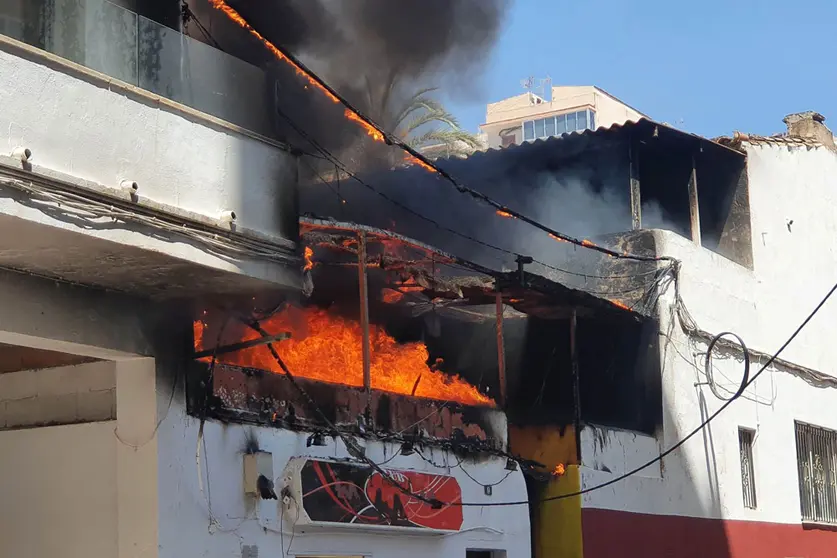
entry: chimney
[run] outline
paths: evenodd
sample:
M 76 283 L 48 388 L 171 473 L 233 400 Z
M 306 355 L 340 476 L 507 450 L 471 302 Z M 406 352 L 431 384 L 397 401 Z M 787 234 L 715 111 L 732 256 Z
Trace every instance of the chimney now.
M 835 141 L 833 133 L 824 125 L 825 117 L 817 112 L 811 111 L 791 114 L 785 117 L 782 121 L 786 124 L 789 136 L 804 138 L 813 139 L 829 147 L 835 148 Z

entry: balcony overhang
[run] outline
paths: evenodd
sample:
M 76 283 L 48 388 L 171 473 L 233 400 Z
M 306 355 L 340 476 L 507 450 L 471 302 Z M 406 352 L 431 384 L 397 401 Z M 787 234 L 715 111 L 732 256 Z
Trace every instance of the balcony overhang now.
M 24 167 L 7 157 L 0 157 L 0 267 L 66 281 L 155 298 L 169 298 L 258 293 L 301 288 L 301 278 L 294 240 L 241 229 L 227 223 L 140 198 L 128 192 L 106 187 L 34 166 Z

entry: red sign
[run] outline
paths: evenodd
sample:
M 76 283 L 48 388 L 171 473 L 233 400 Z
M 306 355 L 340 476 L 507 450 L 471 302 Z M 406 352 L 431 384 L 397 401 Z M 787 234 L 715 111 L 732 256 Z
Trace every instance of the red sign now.
M 412 471 L 386 470 L 387 479 L 370 467 L 358 464 L 308 460 L 300 470 L 303 496 L 302 507 L 313 522 L 394 526 L 451 531 L 457 531 L 462 527 L 463 517 L 461 504 L 461 488 L 454 477 Z M 440 501 L 444 504 L 440 507 L 426 503 L 423 499 Z

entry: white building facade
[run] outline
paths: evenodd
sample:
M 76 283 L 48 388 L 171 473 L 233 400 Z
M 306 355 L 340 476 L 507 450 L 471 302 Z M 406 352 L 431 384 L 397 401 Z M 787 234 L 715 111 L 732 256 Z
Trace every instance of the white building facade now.
M 589 426 L 581 432 L 581 489 L 589 489 L 653 460 L 711 418 L 736 392 L 744 377 L 742 351 L 731 346 L 714 348 L 711 376 L 704 369 L 709 339 L 715 334 L 732 331 L 744 340 L 751 354 L 750 379 L 756 378 L 743 394 L 672 454 L 616 484 L 582 496 L 583 556 L 631 556 L 828 557 L 837 547 L 833 526 L 837 518 L 837 418 L 833 410 L 837 385 L 830 345 L 837 317 L 837 301 L 830 300 L 770 367 L 761 369 L 811 313 L 837 281 L 837 264 L 832 241 L 837 216 L 832 202 L 837 165 L 833 139 L 818 114 L 809 113 L 789 116 L 789 134 L 773 137 L 737 135 L 725 143 L 746 152 L 752 236 L 752 269 L 738 264 L 668 231 L 653 231 L 657 254 L 680 260 L 679 295 L 693 322 L 678 315 L 674 288 L 667 291 L 659 312 L 664 416 L 661 430 L 654 436 Z

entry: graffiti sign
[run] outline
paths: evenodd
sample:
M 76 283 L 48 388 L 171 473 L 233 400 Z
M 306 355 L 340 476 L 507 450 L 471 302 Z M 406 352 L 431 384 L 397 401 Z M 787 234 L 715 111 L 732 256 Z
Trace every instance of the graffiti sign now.
M 463 521 L 462 507 L 454 504 L 461 501 L 461 489 L 455 478 L 412 471 L 385 470 L 388 479 L 370 467 L 358 464 L 308 460 L 301 469 L 302 507 L 312 521 L 330 523 L 393 526 L 452 531 L 459 531 Z M 445 503 L 440 507 L 429 504 L 413 495 L 430 500 L 437 500 Z M 401 491 L 395 483 L 406 489 Z

